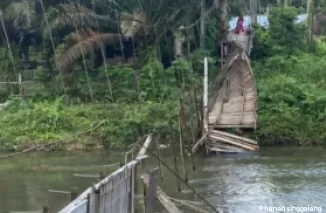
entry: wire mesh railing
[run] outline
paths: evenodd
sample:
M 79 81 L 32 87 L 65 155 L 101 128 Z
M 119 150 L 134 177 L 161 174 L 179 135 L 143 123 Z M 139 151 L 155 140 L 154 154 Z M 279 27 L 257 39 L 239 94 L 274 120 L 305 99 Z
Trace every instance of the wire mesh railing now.
M 97 212 L 104 213 L 132 213 L 134 208 L 134 203 L 133 205 L 135 194 L 134 190 L 134 186 L 135 176 L 134 169 L 139 160 L 134 160 L 127 164 L 117 170 L 93 186 L 88 188 L 78 197 L 59 212 L 60 213 L 93 213 Z

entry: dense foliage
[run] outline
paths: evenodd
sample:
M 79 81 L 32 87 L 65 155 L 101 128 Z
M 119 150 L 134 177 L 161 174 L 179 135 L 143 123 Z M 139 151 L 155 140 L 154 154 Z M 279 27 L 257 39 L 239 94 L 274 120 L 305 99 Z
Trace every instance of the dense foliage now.
M 258 29 L 256 34 L 253 66 L 257 77 L 259 96 L 259 129 L 256 133 L 264 144 L 322 144 L 325 140 L 325 105 L 326 97 L 324 76 L 326 64 L 324 58 L 326 51 L 325 43 L 310 41 L 302 25 L 294 25 L 293 22 L 296 14 L 294 8 L 278 8 L 271 13 L 271 28 L 267 30 Z
M 207 6 L 215 4 L 216 14 L 207 7 L 206 27 L 204 32 L 199 32 L 200 10 L 196 1 L 161 1 L 159 6 L 155 0 L 133 0 L 126 4 L 107 3 L 100 0 L 66 4 L 61 1 L 40 1 L 19 0 L 0 4 L 3 10 L 0 15 L 1 20 L 0 75 L 2 81 L 18 81 L 17 74 L 21 73 L 23 81 L 35 81 L 24 85 L 10 84 L 0 85 L 0 99 L 2 103 L 8 101 L 0 112 L 0 145 L 8 149 L 15 149 L 39 143 L 58 140 L 89 129 L 93 129 L 70 140 L 99 142 L 108 147 L 120 148 L 133 142 L 139 137 L 151 131 L 165 139 L 179 138 L 180 101 L 185 109 L 185 135 L 190 138 L 198 128 L 195 110 L 200 109 L 203 56 L 209 56 L 210 80 L 214 80 L 218 70 L 219 50 L 218 46 L 223 18 L 219 15 L 227 0 L 206 1 Z M 321 144 L 325 138 L 325 131 L 323 123 L 326 118 L 324 84 L 326 43 L 312 40 L 306 23 L 294 24 L 297 13 L 307 10 L 306 1 L 288 1 L 295 7 L 285 7 L 275 2 L 261 0 L 259 6 L 259 12 L 269 11 L 269 30 L 255 26 L 254 47 L 251 56 L 259 90 L 258 130 L 254 133 L 263 144 Z M 248 1 L 229 1 L 230 16 L 248 12 Z M 181 59 L 177 59 L 177 41 L 182 43 Z M 316 10 L 325 5 L 325 1 L 316 1 Z M 29 76 L 30 70 L 34 70 L 32 80 Z M 16 98 L 17 94 L 24 98 Z M 201 34 L 205 35 L 203 40 Z

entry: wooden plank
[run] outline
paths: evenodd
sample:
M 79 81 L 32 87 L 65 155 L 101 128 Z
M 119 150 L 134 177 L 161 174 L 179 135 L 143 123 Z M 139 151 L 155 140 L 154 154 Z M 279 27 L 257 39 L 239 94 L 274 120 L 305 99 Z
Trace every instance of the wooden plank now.
M 194 153 L 198 150 L 199 146 L 201 146 L 207 138 L 207 134 L 203 135 L 200 139 L 201 140 L 198 140 L 192 148 L 192 152 Z
M 214 148 L 223 150 L 227 150 L 233 152 L 245 152 L 245 150 L 241 148 L 233 146 L 233 145 L 222 144 L 218 143 L 215 142 L 214 144 L 210 143 L 209 146 L 210 148 Z
M 234 122 L 241 122 L 240 117 L 240 115 L 234 114 L 230 114 L 228 115 L 222 115 L 220 120 L 219 123 L 231 122 L 230 124 Z M 242 119 L 244 123 L 252 121 L 253 123 L 256 119 L 255 114 L 247 114 L 249 115 L 245 115 L 243 119 Z
M 241 143 L 234 141 L 230 139 L 224 138 L 219 136 L 213 135 L 209 135 L 209 138 L 215 140 L 216 140 L 227 143 L 237 146 L 250 151 L 257 151 L 258 149 L 258 147 L 257 146 L 241 144 Z
M 146 139 L 146 140 L 140 150 L 136 158 L 136 159 L 143 158 L 141 157 L 145 156 L 145 154 L 152 140 L 152 135 L 149 135 Z
M 240 115 L 242 111 L 242 109 L 236 108 L 232 109 L 226 109 L 223 111 L 223 115 L 235 114 L 239 114 Z M 246 108 L 245 106 L 244 113 L 247 113 L 248 115 L 251 114 L 249 115 L 253 114 L 255 115 L 256 113 L 255 106 L 247 106 Z
M 228 138 L 213 136 L 211 136 L 210 139 L 215 140 L 217 140 L 218 143 L 222 143 L 231 144 L 239 148 L 249 151 L 258 151 L 259 149 L 259 147 L 254 145 L 248 144 L 244 144 L 238 141 L 229 139 Z
M 245 152 L 245 150 L 232 150 L 224 149 L 220 147 L 209 147 L 209 151 L 219 152 L 230 153 L 238 153 Z
M 231 117 L 231 118 L 235 116 L 239 116 L 240 118 L 248 116 L 246 117 L 254 117 L 256 116 L 256 112 L 254 111 L 243 111 L 242 113 L 241 109 L 237 109 L 237 111 L 230 111 L 224 112 L 223 110 L 222 118 L 227 118 Z
M 241 105 L 234 105 L 232 106 L 231 106 L 227 108 L 225 107 L 223 111 L 223 115 L 224 114 L 228 112 L 235 112 L 239 111 L 240 113 L 241 109 Z M 256 113 L 256 104 L 252 103 L 245 103 L 245 107 L 244 110 L 245 112 L 249 112 Z M 213 113 L 213 112 L 209 114 L 211 115 L 215 114 Z
M 249 112 L 251 108 L 252 109 L 253 108 L 254 110 L 252 111 L 256 113 L 256 108 L 255 110 L 256 104 L 255 102 L 245 102 L 244 105 L 244 111 L 245 111 Z M 223 113 L 228 112 L 234 111 L 235 110 L 239 110 L 239 107 L 235 105 L 231 106 L 227 108 L 226 107 L 223 111 Z
M 217 115 L 215 122 L 215 123 L 219 121 L 221 117 L 223 110 L 223 106 L 225 105 L 223 105 L 225 97 L 226 91 L 227 93 L 227 89 L 225 86 L 224 89 L 221 91 L 223 92 L 221 96 L 220 108 L 218 109 L 220 110 Z
M 246 141 L 238 140 L 240 139 L 235 139 L 220 135 L 220 136 L 218 135 L 214 135 L 220 138 L 227 139 L 225 140 L 230 140 L 236 142 L 240 144 L 242 144 L 246 146 L 255 147 L 253 148 L 259 149 L 259 146 L 256 144 L 247 143 Z M 228 145 L 232 147 L 236 145 L 233 144 L 230 144 Z M 221 141 L 220 142 L 221 144 L 225 144 L 225 142 Z M 235 146 L 239 148 L 237 145 Z
M 256 119 L 245 120 L 244 119 L 240 125 L 240 120 L 222 120 L 218 122 L 220 123 L 216 123 L 216 120 L 212 118 L 213 119 L 209 121 L 209 125 L 212 126 L 214 126 L 214 128 L 252 128 L 254 127 L 256 123 Z
M 247 118 L 241 121 L 239 117 L 237 117 L 233 119 L 221 119 L 219 123 L 216 123 L 216 125 L 220 124 L 229 125 L 239 125 L 243 124 L 244 125 L 248 124 L 252 124 L 256 122 L 255 118 Z
M 241 101 L 243 101 L 242 105 L 241 120 L 242 122 L 245 110 L 245 95 L 243 85 L 244 84 L 243 75 L 241 80 L 242 88 L 242 94 L 243 100 Z
M 177 207 L 168 197 L 160 188 L 161 187 L 157 187 L 157 198 L 164 208 L 170 213 L 182 213 Z M 149 187 L 149 176 L 146 174 L 144 174 L 141 178 L 146 186 Z
M 254 145 L 258 144 L 257 141 L 243 137 L 239 136 L 229 133 L 221 131 L 215 130 L 211 130 L 211 133 L 214 134 L 214 133 L 218 135 L 222 135 L 237 139 L 245 141 L 249 143 L 256 144 Z

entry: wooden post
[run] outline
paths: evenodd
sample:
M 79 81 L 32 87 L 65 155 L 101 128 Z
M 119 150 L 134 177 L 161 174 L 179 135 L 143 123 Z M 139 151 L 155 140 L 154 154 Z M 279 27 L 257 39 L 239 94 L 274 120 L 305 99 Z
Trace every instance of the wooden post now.
M 181 212 L 178 208 L 174 203 L 170 201 L 169 197 L 161 190 L 159 186 L 157 186 L 157 198 L 162 205 L 167 211 L 169 213 L 181 213 Z M 149 178 L 147 174 L 144 174 L 142 177 L 142 179 L 146 186 L 149 187 Z
M 192 138 L 192 145 L 194 145 L 195 145 L 196 141 L 196 136 L 195 134 L 196 130 L 193 119 L 191 122 L 192 126 L 192 128 L 190 130 Z M 192 164 L 192 168 L 194 172 L 196 170 L 196 166 L 193 153 L 192 150 L 192 146 L 191 147 L 189 143 L 188 146 L 188 151 L 190 154 Z
M 172 146 L 173 154 L 174 166 L 176 174 L 180 175 L 178 174 L 180 174 L 179 171 L 177 163 L 176 151 L 175 144 L 175 139 L 173 136 L 172 141 Z M 181 182 L 179 178 L 177 176 L 177 189 L 180 193 L 181 191 Z
M 204 126 L 203 135 L 208 135 L 209 133 L 208 122 L 209 118 L 208 117 L 208 61 L 206 56 L 204 59 L 204 78 L 203 83 L 204 89 L 203 98 L 204 114 L 203 112 L 204 120 L 203 118 Z M 206 151 L 208 154 L 208 150 L 207 143 L 205 143 Z
M 22 81 L 21 73 L 18 73 L 18 79 L 19 93 L 21 97 L 23 96 Z
M 90 207 L 91 201 L 91 195 L 89 192 L 87 195 L 87 211 L 85 212 L 89 213 L 90 211 L 91 205 Z
M 136 164 L 133 170 L 133 183 L 134 193 L 137 194 L 142 192 L 142 184 L 139 184 L 138 180 L 138 176 L 139 177 L 142 175 L 140 171 L 140 165 L 138 164 Z M 135 200 L 133 203 L 133 208 L 135 205 Z M 134 211 L 135 213 L 135 210 Z
M 204 111 L 203 115 L 204 117 L 203 123 L 204 121 L 204 133 L 207 133 L 208 131 L 208 61 L 206 56 L 204 59 L 204 70 L 203 89 L 203 101 Z
M 197 100 L 196 90 L 194 84 L 192 85 L 193 93 L 194 98 L 193 99 L 195 107 L 196 113 L 197 125 L 196 134 L 195 133 L 196 137 L 198 133 L 199 132 L 197 131 L 202 129 L 201 121 L 200 110 L 198 109 Z
M 136 185 L 135 180 L 135 173 L 136 169 L 137 168 L 133 167 L 131 173 L 131 181 L 130 186 L 131 184 L 130 202 L 131 200 L 130 204 L 130 208 L 131 208 L 129 212 L 131 213 L 135 213 L 135 196 L 136 192 L 135 183 Z
M 143 192 L 143 211 L 142 212 L 146 213 L 146 205 L 147 191 L 146 185 L 143 183 L 141 183 Z
M 73 187 L 73 189 L 72 187 L 70 193 L 71 197 L 70 202 L 71 200 L 71 202 L 77 198 L 78 194 L 77 190 L 78 192 L 77 188 Z
M 99 176 L 100 180 L 102 180 L 106 177 L 105 176 L 104 172 L 100 172 Z
M 185 127 L 187 134 L 187 135 L 191 135 L 191 140 L 188 136 L 186 139 L 186 145 L 187 149 L 185 149 L 189 152 L 186 154 L 191 156 L 190 157 L 192 165 L 192 168 L 195 172 L 196 168 L 196 167 L 193 154 L 191 150 L 193 145 L 196 143 L 196 135 L 197 129 L 195 124 L 193 123 L 195 122 L 193 118 L 190 116 L 185 116 L 185 113 L 183 113 L 183 122 L 185 126 L 186 124 L 186 117 L 190 117 L 190 125 L 189 125 Z M 195 107 L 190 111 L 195 110 L 196 114 L 196 121 L 198 121 L 197 112 L 196 102 L 196 98 L 190 98 L 192 97 L 191 94 L 189 99 L 188 97 L 188 102 L 185 104 L 191 106 L 192 103 L 195 103 Z M 181 104 L 182 109 L 184 109 L 184 104 L 182 101 Z M 192 91 L 191 91 L 192 93 L 194 89 L 194 85 L 192 85 Z
M 41 212 L 46 213 L 50 213 L 50 209 L 49 206 L 43 206 L 43 211 Z
M 182 164 L 184 179 L 185 182 L 188 182 L 186 163 L 184 155 L 184 146 L 183 141 L 184 143 L 183 136 L 182 119 L 183 112 L 183 108 L 181 102 L 182 104 L 182 100 L 180 98 L 180 105 L 179 122 L 179 137 L 180 151 L 180 155 Z
M 145 209 L 146 213 L 154 213 L 154 206 L 157 196 L 158 180 L 159 172 L 159 168 L 154 168 L 156 169 L 151 170 L 149 174 L 149 182 L 147 188 L 147 195 L 145 201 Z
M 135 171 L 136 169 L 138 174 L 142 174 L 144 171 L 145 164 L 145 160 L 140 158 L 145 157 L 146 152 L 152 141 L 152 135 L 148 135 L 146 139 L 139 152 L 136 158 L 136 159 L 140 159 L 139 162 L 140 163 L 136 165 L 135 169 Z M 145 189 L 144 184 L 140 184 L 139 187 L 135 186 L 136 187 L 145 194 L 146 194 L 146 187 Z
M 223 67 L 224 63 L 224 43 L 222 40 L 220 43 L 220 50 L 221 60 L 220 58 L 221 65 L 221 69 Z
M 161 182 L 164 186 L 164 181 L 162 172 L 161 161 L 160 145 L 158 138 L 155 138 L 156 146 L 157 150 L 157 154 L 159 161 L 158 159 L 159 173 L 161 180 Z

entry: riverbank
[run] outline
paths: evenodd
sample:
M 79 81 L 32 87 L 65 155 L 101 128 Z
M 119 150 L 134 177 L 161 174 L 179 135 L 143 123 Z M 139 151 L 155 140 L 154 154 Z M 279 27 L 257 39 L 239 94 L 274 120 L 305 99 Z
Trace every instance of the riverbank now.
M 66 149 L 92 148 L 101 146 L 110 149 L 119 149 L 124 148 L 137 140 L 138 137 L 152 131 L 160 133 L 164 138 L 169 133 L 177 130 L 172 128 L 177 127 L 177 111 L 178 107 L 171 102 L 163 104 L 148 102 L 144 102 L 140 104 L 85 104 L 66 106 L 61 98 L 54 101 L 46 101 L 34 103 L 29 103 L 16 100 L 7 107 L 0 111 L 0 142 L 2 149 L 10 151 L 16 151 L 36 146 L 41 144 L 54 143 L 53 145 L 44 147 L 42 149 L 50 150 L 55 149 L 57 150 Z M 62 144 L 72 144 L 65 146 Z
M 59 141 L 58 145 L 48 146 L 41 149 L 50 150 L 74 150 L 101 147 L 108 149 L 123 149 L 130 144 L 136 141 L 139 136 L 152 132 L 159 135 L 164 139 L 178 134 L 179 94 L 175 92 L 160 103 L 154 99 L 146 101 L 122 102 L 106 104 L 65 104 L 64 97 L 45 101 L 24 101 L 20 99 L 15 99 L 0 111 L 0 146 L 2 150 L 17 151 L 46 143 Z M 324 52 L 313 54 L 300 54 L 289 56 L 275 56 L 260 60 L 252 61 L 258 87 L 258 129 L 254 133 L 250 133 L 249 137 L 257 138 L 261 146 L 278 145 L 323 145 L 326 140 L 326 128 L 324 124 L 326 117 L 326 85 L 324 80 L 326 63 L 323 58 Z M 61 145 L 65 143 L 72 145 L 66 146 Z

